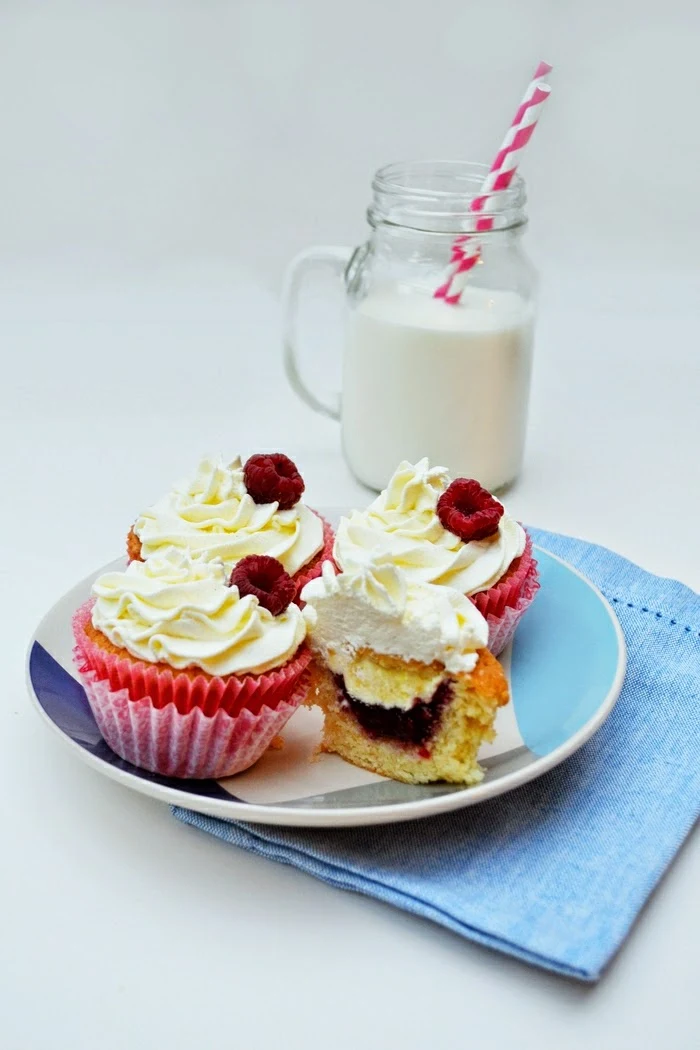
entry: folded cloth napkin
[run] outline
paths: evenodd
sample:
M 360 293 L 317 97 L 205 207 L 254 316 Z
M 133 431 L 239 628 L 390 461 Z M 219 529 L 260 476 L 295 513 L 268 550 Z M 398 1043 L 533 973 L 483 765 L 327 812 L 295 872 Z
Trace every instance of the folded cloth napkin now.
M 700 813 L 700 597 L 678 582 L 653 576 L 609 550 L 572 538 L 532 529 L 536 543 L 569 561 L 595 582 L 612 603 L 625 633 L 629 667 L 621 696 L 605 724 L 581 750 L 550 773 L 504 796 L 443 816 L 388 826 L 326 830 L 269 827 L 221 821 L 177 808 L 176 816 L 233 844 L 299 868 L 335 886 L 364 893 L 440 923 L 466 937 L 542 967 L 587 981 L 596 980 L 622 943 L 637 915 Z

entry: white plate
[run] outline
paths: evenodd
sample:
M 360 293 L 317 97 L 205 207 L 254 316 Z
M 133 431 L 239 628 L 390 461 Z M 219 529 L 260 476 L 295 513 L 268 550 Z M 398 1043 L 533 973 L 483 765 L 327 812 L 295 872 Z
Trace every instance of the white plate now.
M 467 788 L 444 784 L 421 786 L 404 785 L 351 766 L 333 754 L 311 760 L 320 736 L 320 712 L 301 708 L 284 729 L 285 747 L 280 751 L 268 751 L 250 771 L 219 781 L 183 781 L 161 777 L 137 768 L 116 756 L 102 739 L 72 664 L 71 615 L 89 597 L 91 584 L 99 573 L 124 566 L 123 559 L 108 565 L 74 587 L 45 615 L 30 644 L 27 663 L 29 691 L 42 717 L 78 757 L 103 774 L 132 789 L 159 800 L 221 818 L 279 825 L 337 827 L 387 823 L 432 815 L 471 805 L 506 792 L 546 772 L 580 748 L 607 718 L 619 694 L 625 673 L 625 645 L 619 625 L 605 598 L 585 577 L 554 555 L 537 550 L 542 588 L 519 626 L 513 645 L 500 657 L 510 681 L 512 702 L 498 711 L 496 741 L 479 752 L 487 774 L 478 786 Z

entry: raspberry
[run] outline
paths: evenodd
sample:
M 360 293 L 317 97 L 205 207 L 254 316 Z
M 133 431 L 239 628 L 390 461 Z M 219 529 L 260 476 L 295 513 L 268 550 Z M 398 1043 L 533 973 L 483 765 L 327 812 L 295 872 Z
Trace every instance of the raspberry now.
M 244 481 L 248 492 L 256 504 L 278 502 L 280 511 L 290 509 L 300 500 L 305 488 L 304 482 L 293 460 L 281 453 L 251 455 L 244 466 Z
M 437 505 L 438 517 L 445 529 L 458 536 L 463 542 L 484 539 L 495 533 L 503 513 L 503 506 L 475 480 L 460 478 L 452 482 L 439 499 Z
M 258 599 L 259 604 L 275 616 L 285 611 L 296 594 L 296 585 L 277 559 L 263 555 L 249 555 L 244 558 L 234 567 L 229 584 L 238 588 L 240 596 L 253 595 Z

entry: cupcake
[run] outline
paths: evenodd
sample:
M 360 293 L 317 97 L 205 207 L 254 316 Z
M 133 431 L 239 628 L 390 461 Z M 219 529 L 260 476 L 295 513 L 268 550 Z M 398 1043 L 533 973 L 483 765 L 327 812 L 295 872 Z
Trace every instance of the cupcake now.
M 341 519 L 334 546 L 334 559 L 341 571 L 355 571 L 377 554 L 387 554 L 412 580 L 450 587 L 469 597 L 489 623 L 489 649 L 497 656 L 511 640 L 518 624 L 539 587 L 536 561 L 532 554 L 532 542 L 525 529 L 506 512 L 502 504 L 475 481 L 461 478 L 451 481 L 444 467 L 430 467 L 427 458 L 414 465 L 402 461 L 386 488 L 368 508 Z
M 241 559 L 254 553 L 276 558 L 295 581 L 298 595 L 306 582 L 318 575 L 324 560 L 332 556 L 333 532 L 329 524 L 300 500 L 304 490 L 304 481 L 292 460 L 280 453 L 251 456 L 244 465 L 238 456 L 229 464 L 210 458 L 203 459 L 193 477 L 182 481 L 152 506 L 140 514 L 128 535 L 127 552 L 130 560 L 143 560 L 172 546 L 208 560 L 219 558 L 229 573 Z
M 480 745 L 494 737 L 493 724 L 498 707 L 508 702 L 508 686 L 501 665 L 487 649 L 488 629 L 485 619 L 469 599 L 452 588 L 417 581 L 401 570 L 385 553 L 367 559 L 355 572 L 337 574 L 332 563 L 325 563 L 321 576 L 304 587 L 305 615 L 313 654 L 312 683 L 307 702 L 321 706 L 325 715 L 322 749 L 383 776 L 409 783 L 444 781 L 470 785 L 484 777 L 476 758 Z
M 174 548 L 133 563 L 124 571 L 107 572 L 93 584 L 93 598 L 78 609 L 73 620 L 76 664 L 101 734 L 115 753 L 133 764 L 162 775 L 183 778 L 221 778 L 241 771 L 254 764 L 307 695 L 311 654 L 305 641 L 306 627 L 300 608 L 290 603 L 296 586 L 279 562 L 266 556 L 249 556 L 238 563 L 230 580 L 221 561 L 194 559 L 188 552 Z

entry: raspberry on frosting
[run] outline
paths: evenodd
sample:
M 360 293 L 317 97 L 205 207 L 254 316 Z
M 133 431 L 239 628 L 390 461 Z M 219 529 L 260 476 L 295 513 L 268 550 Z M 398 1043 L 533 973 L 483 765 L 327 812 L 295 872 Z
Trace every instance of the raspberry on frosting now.
M 475 480 L 460 478 L 452 482 L 440 497 L 437 504 L 437 513 L 440 521 L 445 529 L 456 535 L 465 543 L 474 540 L 481 540 L 493 535 L 498 529 L 500 520 L 504 512 L 503 505 Z
M 283 453 L 253 454 L 244 465 L 244 483 L 249 494 L 256 504 L 263 504 L 277 502 L 280 510 L 291 509 L 300 500 L 305 488 L 304 481 L 293 461 Z
M 277 559 L 263 555 L 249 555 L 242 559 L 234 568 L 230 580 L 231 586 L 236 586 L 241 597 L 253 594 L 258 600 L 259 604 L 270 612 L 275 617 L 284 612 L 292 601 L 296 593 L 296 585 Z

